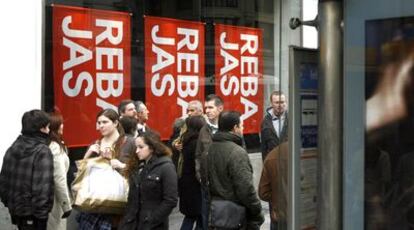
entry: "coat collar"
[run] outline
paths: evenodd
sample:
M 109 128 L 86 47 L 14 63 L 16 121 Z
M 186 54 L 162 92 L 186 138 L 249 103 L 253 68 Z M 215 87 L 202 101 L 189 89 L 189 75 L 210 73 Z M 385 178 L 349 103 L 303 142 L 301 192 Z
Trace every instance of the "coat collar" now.
M 219 131 L 217 133 L 213 135 L 213 141 L 219 142 L 228 141 L 233 142 L 238 145 L 241 146 L 242 146 L 243 140 L 242 142 L 242 137 L 231 132 L 227 132 Z

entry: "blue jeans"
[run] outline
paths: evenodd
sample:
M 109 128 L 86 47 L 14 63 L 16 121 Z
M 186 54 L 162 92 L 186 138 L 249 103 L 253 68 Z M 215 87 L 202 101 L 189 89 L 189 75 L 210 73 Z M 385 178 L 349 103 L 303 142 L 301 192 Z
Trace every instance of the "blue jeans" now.
M 277 221 L 273 221 L 271 220 L 270 226 L 270 230 L 277 230 L 278 228 L 278 223 Z M 269 213 L 271 217 L 272 207 L 270 201 L 268 204 L 269 204 Z
M 209 210 L 208 193 L 208 187 L 206 187 L 202 185 L 201 188 L 201 200 L 202 198 L 201 205 L 201 214 L 202 226 L 202 230 L 208 230 L 208 218 Z
M 194 222 L 196 222 L 196 226 L 195 229 L 197 230 L 201 230 L 202 228 L 202 220 L 201 215 L 197 217 L 191 217 L 185 216 L 185 218 L 183 220 L 180 230 L 193 230 L 194 224 Z
M 271 221 L 270 226 L 270 230 L 278 230 L 278 222 L 275 222 Z

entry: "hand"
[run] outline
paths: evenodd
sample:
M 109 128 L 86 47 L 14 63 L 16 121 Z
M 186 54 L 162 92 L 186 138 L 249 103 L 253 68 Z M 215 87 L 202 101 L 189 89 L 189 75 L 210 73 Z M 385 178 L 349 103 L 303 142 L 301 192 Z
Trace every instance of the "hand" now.
M 92 155 L 94 153 L 95 153 L 99 154 L 100 150 L 100 145 L 98 144 L 94 144 L 92 145 L 91 145 L 85 154 L 84 158 L 89 158 L 91 154 Z
M 112 167 L 112 168 L 117 169 L 124 169 L 126 166 L 127 165 L 121 162 L 117 159 L 112 159 L 111 158 L 110 163 Z
M 184 148 L 183 147 L 182 143 L 178 142 L 177 141 L 174 145 L 175 148 L 180 151 Z
M 113 154 L 112 154 L 113 152 L 111 148 L 110 147 L 106 147 L 102 153 L 101 154 L 102 157 L 109 159 L 111 159 Z
M 64 219 L 70 216 L 72 210 L 68 210 L 70 211 L 66 211 L 62 216 L 62 219 Z

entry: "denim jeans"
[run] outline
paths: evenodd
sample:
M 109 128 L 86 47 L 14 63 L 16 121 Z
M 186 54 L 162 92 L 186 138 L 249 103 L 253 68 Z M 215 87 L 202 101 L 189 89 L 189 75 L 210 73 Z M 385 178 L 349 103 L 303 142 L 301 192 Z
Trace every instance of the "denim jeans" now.
M 196 224 L 195 229 L 197 230 L 201 230 L 202 228 L 202 220 L 201 215 L 197 217 L 191 217 L 185 216 L 185 218 L 183 220 L 180 230 L 193 230 L 194 224 L 195 222 Z
M 278 230 L 278 222 L 275 222 L 271 221 L 270 226 L 270 230 Z

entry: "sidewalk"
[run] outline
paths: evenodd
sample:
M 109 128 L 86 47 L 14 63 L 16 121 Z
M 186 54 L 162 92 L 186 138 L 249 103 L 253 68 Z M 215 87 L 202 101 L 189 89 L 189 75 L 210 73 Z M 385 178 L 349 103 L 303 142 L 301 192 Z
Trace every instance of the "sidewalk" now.
M 184 217 L 178 210 L 177 206 L 173 211 L 174 212 L 170 215 L 169 222 L 169 229 L 172 230 L 179 230 L 181 226 L 182 221 Z M 270 219 L 268 209 L 268 204 L 264 202 L 262 202 L 263 211 L 265 215 L 265 221 L 263 225 L 261 226 L 261 230 L 269 230 L 270 228 Z M 68 220 L 68 230 L 77 230 L 77 224 L 75 218 L 75 217 L 77 213 L 75 210 L 71 215 Z

